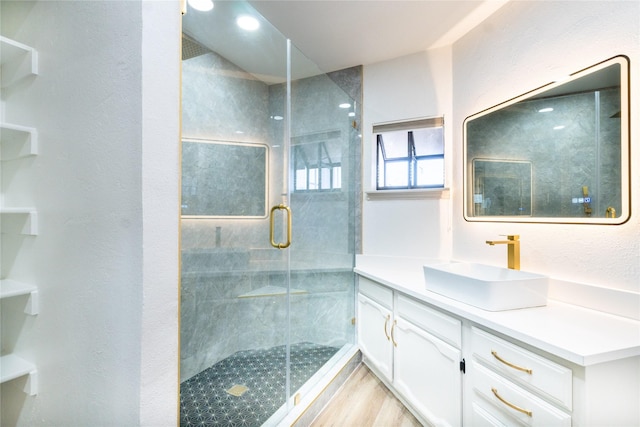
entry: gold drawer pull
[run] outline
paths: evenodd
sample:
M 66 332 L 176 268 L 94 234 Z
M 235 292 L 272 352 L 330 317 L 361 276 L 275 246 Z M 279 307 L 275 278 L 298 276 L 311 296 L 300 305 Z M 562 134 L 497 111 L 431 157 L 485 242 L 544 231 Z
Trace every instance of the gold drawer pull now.
M 394 320 L 394 322 L 391 329 L 391 340 L 393 344 L 394 347 L 397 347 L 397 343 L 395 340 L 394 335 L 394 331 L 395 327 L 397 324 L 397 320 Z
M 511 363 L 503 359 L 499 356 L 495 350 L 492 350 L 491 353 L 497 360 L 510 367 L 517 370 L 525 372 L 531 375 L 533 373 L 532 369 L 522 367 Z
M 491 390 L 497 399 L 498 399 L 503 403 L 513 409 L 520 412 L 532 417 L 532 411 L 524 409 L 507 401 L 499 395 L 497 389 L 493 388 L 491 388 Z
M 384 326 L 384 332 L 386 337 L 388 341 L 390 341 L 390 337 L 387 332 L 387 327 L 388 323 L 390 320 L 390 315 L 387 315 Z

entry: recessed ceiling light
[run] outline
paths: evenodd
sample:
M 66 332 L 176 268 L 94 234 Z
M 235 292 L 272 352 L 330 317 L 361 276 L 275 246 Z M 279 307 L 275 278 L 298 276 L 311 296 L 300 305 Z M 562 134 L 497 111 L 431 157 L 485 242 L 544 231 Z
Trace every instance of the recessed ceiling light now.
M 350 117 L 355 117 L 355 112 L 349 112 L 348 115 Z
M 553 129 L 556 130 L 560 130 L 565 128 L 565 126 L 563 125 L 557 125 L 559 126 L 554 126 Z
M 238 17 L 236 21 L 237 25 L 241 28 L 248 31 L 253 31 L 257 30 L 260 26 L 259 21 L 255 18 L 247 15 L 243 15 L 243 16 Z
M 272 116 L 273 120 L 279 121 L 283 120 L 283 117 L 278 115 L 274 116 Z
M 545 108 L 543 108 L 539 110 L 538 111 L 538 112 L 543 113 L 549 112 L 553 111 L 553 108 L 549 107 Z
M 339 106 L 339 107 L 344 109 L 352 107 L 351 106 L 351 104 L 347 103 L 341 103 Z
M 188 0 L 188 4 L 193 8 L 200 11 L 209 11 L 213 9 L 214 5 L 212 0 Z

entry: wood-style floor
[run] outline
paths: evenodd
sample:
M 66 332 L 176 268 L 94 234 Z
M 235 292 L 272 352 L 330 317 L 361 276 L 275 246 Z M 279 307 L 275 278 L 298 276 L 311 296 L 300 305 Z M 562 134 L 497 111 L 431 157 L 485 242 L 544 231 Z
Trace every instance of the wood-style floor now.
M 309 427 L 415 427 L 422 426 L 419 422 L 387 388 L 365 365 L 361 364 L 353 373 L 342 387 Z

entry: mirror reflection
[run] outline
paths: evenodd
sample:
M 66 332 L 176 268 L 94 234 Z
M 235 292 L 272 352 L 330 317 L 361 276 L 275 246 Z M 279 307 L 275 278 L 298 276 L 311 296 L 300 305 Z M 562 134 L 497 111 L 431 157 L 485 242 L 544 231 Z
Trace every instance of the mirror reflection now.
M 619 56 L 574 74 L 570 79 L 551 84 L 467 118 L 464 125 L 465 149 L 465 218 L 470 221 L 593 223 L 621 224 L 629 218 L 629 141 L 628 58 Z
M 523 161 L 504 161 L 489 159 L 477 159 L 473 161 L 474 201 L 474 215 L 503 216 L 531 216 L 531 186 L 532 182 L 531 167 L 531 162 Z

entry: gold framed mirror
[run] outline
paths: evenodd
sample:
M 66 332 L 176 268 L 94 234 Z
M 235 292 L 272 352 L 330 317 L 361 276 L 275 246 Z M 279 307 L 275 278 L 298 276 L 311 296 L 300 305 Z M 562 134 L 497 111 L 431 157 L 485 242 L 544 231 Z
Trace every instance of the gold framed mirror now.
M 567 78 L 541 87 L 468 117 L 464 122 L 464 216 L 467 221 L 607 224 L 622 224 L 630 218 L 630 153 L 629 59 L 625 56 L 617 56 L 573 74 Z M 530 184 L 521 174 L 530 174 Z M 530 197 L 522 191 L 530 191 Z

